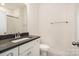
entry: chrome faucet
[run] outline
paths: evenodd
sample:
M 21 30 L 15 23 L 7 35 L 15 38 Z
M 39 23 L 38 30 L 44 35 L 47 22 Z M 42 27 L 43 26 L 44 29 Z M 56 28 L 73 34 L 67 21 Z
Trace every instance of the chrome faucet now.
M 20 38 L 20 33 L 19 32 L 15 34 L 15 38 Z

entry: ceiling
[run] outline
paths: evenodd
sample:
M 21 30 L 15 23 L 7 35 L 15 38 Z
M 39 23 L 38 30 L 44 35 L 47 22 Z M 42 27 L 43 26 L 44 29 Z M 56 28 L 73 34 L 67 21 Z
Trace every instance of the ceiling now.
M 1 2 L 0 5 L 1 6 L 11 9 L 20 8 L 25 7 L 27 6 L 23 3 L 5 3 L 5 5 L 1 5 Z

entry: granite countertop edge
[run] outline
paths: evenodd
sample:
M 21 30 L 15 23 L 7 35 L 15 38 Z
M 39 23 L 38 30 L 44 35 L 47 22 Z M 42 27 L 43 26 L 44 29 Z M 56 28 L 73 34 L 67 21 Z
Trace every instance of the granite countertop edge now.
M 7 43 L 3 46 L 0 45 L 0 54 L 9 50 L 17 47 L 23 44 L 30 42 L 39 38 L 41 37 L 39 36 L 30 35 L 31 38 L 29 40 L 25 40 L 17 43 L 13 43 L 11 42 Z M 26 38 L 28 37 L 24 37 L 22 38 Z M 6 46 L 8 43 L 8 47 Z M 20 38 L 19 37 L 19 39 L 20 39 Z M 3 42 L 3 44 L 4 44 L 4 43 Z M 10 44 L 10 45 L 9 46 L 9 44 Z M 5 47 L 4 48 L 4 46 L 5 46 Z

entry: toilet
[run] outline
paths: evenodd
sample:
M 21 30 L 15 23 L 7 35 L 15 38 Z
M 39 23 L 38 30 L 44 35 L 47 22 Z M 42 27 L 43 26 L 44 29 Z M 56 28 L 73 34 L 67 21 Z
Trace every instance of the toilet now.
M 47 56 L 48 54 L 49 46 L 45 44 L 40 44 L 40 55 L 43 56 Z

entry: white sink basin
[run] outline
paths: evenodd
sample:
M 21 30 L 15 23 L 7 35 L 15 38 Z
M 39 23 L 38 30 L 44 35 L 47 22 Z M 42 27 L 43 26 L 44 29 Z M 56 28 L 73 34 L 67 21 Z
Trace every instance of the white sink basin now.
M 16 40 L 11 41 L 11 42 L 15 43 L 25 40 L 30 39 L 28 38 L 24 38 Z

